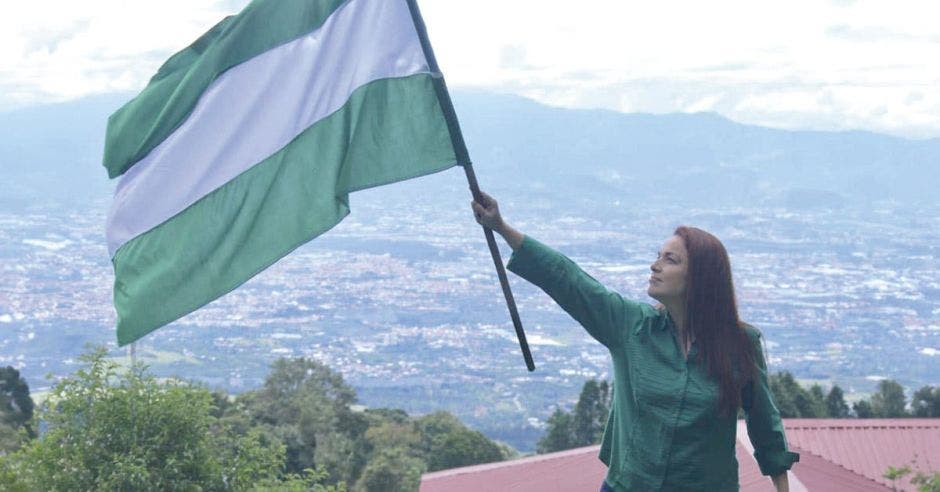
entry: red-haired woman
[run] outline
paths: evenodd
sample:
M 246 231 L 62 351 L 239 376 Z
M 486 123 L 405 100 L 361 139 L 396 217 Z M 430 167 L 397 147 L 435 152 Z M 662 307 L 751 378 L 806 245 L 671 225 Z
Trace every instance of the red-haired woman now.
M 599 456 L 609 469 L 601 490 L 681 490 L 714 491 L 739 490 L 735 449 L 738 408 L 743 409 L 754 454 L 762 473 L 771 477 L 778 491 L 788 490 L 787 471 L 799 457 L 787 449 L 782 423 L 769 389 L 759 330 L 739 321 L 728 256 L 721 242 L 710 233 L 691 227 L 680 227 L 665 242 L 651 266 L 648 294 L 661 304 L 657 307 L 626 299 L 604 287 L 566 257 L 504 223 L 495 200 L 484 194 L 484 203 L 471 202 L 477 222 L 501 234 L 514 251 L 507 268 L 542 289 L 586 329 L 591 336 L 609 349 L 613 363 L 614 387 L 611 409 Z

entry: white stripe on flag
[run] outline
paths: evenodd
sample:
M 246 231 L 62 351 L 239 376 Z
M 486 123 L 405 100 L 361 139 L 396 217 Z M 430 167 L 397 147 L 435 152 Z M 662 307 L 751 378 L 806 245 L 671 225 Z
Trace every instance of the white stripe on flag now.
M 350 0 L 337 9 L 318 30 L 260 55 L 225 72 L 207 89 L 186 121 L 164 141 L 123 175 L 117 187 L 107 223 L 107 243 L 111 257 L 125 243 L 159 225 L 285 146 L 308 127 L 342 107 L 358 87 L 379 79 L 408 76 L 429 71 L 406 0 Z

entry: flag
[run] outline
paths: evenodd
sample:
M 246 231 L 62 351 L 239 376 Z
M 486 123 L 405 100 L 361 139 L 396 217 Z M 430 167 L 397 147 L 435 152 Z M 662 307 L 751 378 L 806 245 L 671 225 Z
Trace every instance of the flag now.
M 115 273 L 114 291 L 118 344 L 125 345 L 231 291 L 302 244 L 330 229 L 349 213 L 348 193 L 470 163 L 444 83 L 436 64 L 414 0 L 255 0 L 237 15 L 227 17 L 185 49 L 168 59 L 140 94 L 109 117 L 103 163 L 111 178 L 120 177 L 107 221 L 107 243 Z

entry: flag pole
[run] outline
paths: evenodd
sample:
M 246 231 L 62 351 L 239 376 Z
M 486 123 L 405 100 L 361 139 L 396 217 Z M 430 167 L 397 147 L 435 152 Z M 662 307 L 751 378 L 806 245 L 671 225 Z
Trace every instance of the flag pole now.
M 419 11 L 416 0 L 406 0 L 419 38 L 433 78 L 433 83 L 437 98 L 445 117 L 448 129 L 455 152 L 456 162 L 464 168 L 473 198 L 479 203 L 483 203 L 482 195 L 479 188 L 472 165 L 446 85 L 430 44 L 425 25 Z M 528 371 L 534 371 L 535 367 L 532 357 L 508 281 L 497 244 L 491 229 L 483 227 L 487 243 L 492 256 L 525 362 Z
M 492 230 L 483 226 L 483 228 L 487 243 L 496 268 L 499 279 L 526 365 L 529 371 L 534 371 L 535 367 L 512 293 L 510 289 L 506 272 L 502 262 L 500 253 Z M 472 164 L 463 165 L 474 200 L 480 203 L 484 203 L 475 175 Z

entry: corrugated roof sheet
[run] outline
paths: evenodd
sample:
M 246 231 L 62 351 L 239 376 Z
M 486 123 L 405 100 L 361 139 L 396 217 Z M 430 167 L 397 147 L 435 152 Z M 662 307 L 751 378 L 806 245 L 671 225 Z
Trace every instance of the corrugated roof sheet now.
M 460 468 L 430 473 L 423 475 L 420 487 L 420 492 L 501 492 L 505 491 L 520 492 L 526 491 L 567 492 L 585 491 L 598 492 L 608 469 L 598 458 L 599 446 L 592 446 L 509 461 Z
M 902 490 L 915 490 L 906 479 L 903 483 L 892 484 L 882 476 L 889 466 L 903 466 L 914 462 L 925 472 L 940 470 L 940 419 L 785 419 L 784 424 L 790 448 L 802 455 L 791 471 L 791 490 L 827 491 L 887 491 L 893 485 Z M 598 491 L 607 469 L 597 458 L 599 445 L 504 462 L 473 466 L 425 474 L 421 483 L 421 492 L 536 491 L 561 492 Z M 739 479 L 742 492 L 772 492 L 774 488 L 769 478 L 761 475 L 758 467 L 751 455 L 746 433 L 741 431 L 736 449 L 739 466 Z
M 895 484 L 883 477 L 889 466 L 898 467 L 907 465 L 925 472 L 940 472 L 940 419 L 787 419 L 784 423 L 788 441 L 791 447 L 798 448 L 803 453 L 809 453 L 887 487 L 897 487 L 902 490 L 917 490 L 906 479 Z

